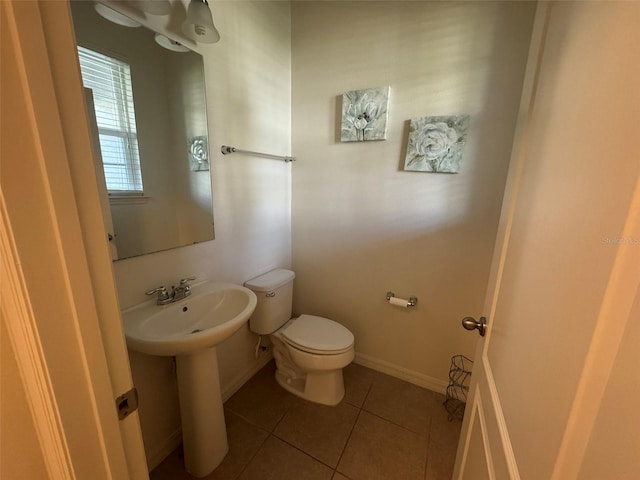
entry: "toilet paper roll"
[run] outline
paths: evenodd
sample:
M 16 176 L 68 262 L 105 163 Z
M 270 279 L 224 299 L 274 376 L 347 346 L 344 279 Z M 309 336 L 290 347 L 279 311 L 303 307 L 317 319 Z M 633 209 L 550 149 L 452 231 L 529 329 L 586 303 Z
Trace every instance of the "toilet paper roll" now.
M 392 305 L 404 308 L 408 308 L 409 304 L 408 300 L 395 297 L 391 297 L 388 302 Z

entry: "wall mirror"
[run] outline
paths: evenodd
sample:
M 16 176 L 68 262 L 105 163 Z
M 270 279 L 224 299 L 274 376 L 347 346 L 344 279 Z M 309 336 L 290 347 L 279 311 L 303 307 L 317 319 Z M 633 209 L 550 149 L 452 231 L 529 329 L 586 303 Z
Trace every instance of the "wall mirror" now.
M 96 169 L 101 190 L 108 202 L 104 202 L 103 214 L 109 235 L 113 260 L 118 260 L 214 239 L 212 196 L 210 173 L 203 59 L 199 54 L 143 26 L 129 27 L 111 21 L 98 14 L 95 7 L 98 3 L 86 1 L 71 1 L 71 7 L 83 79 L 94 140 Z

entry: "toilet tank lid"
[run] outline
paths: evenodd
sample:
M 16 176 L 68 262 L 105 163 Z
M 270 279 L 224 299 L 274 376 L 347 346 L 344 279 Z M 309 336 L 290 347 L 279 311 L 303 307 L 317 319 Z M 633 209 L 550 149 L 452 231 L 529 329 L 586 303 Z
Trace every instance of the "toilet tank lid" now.
M 295 272 L 285 269 L 276 269 L 251 279 L 245 282 L 244 286 L 256 292 L 262 292 L 274 290 L 292 281 L 295 277 Z

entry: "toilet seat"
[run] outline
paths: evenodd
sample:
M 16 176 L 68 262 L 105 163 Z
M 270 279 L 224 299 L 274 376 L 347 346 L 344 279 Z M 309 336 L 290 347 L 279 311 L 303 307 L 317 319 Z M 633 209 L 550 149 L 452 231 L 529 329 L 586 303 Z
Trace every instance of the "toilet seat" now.
M 335 355 L 347 352 L 353 348 L 354 338 L 353 334 L 346 328 L 335 321 L 322 317 L 303 314 L 294 321 L 281 332 L 282 339 L 291 346 L 302 351 L 319 355 Z

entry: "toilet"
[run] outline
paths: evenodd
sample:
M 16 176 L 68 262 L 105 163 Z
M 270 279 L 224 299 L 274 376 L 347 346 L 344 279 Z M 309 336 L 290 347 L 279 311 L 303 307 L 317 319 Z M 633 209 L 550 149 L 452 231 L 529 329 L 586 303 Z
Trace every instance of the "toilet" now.
M 294 272 L 286 269 L 276 269 L 245 282 L 244 286 L 255 292 L 257 299 L 257 306 L 249 321 L 250 330 L 259 335 L 269 335 L 273 346 L 273 354 L 276 361 L 276 381 L 286 390 L 309 401 L 326 405 L 337 405 L 344 396 L 343 370 L 354 358 L 354 336 L 347 328 L 332 320 L 318 316 L 303 314 L 296 318 L 291 318 Z

